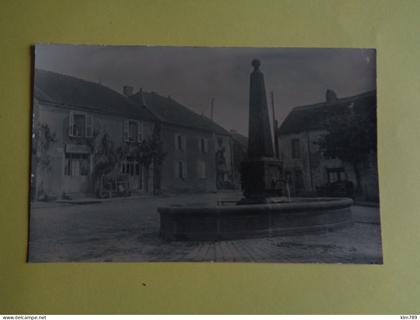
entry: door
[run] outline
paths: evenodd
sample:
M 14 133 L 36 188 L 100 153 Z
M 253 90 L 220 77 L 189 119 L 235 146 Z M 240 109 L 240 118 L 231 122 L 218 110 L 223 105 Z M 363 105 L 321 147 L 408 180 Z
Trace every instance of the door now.
M 90 165 L 90 158 L 89 154 L 77 153 L 65 153 L 64 166 L 64 170 L 63 191 L 66 193 L 87 193 L 89 185 Z
M 298 194 L 304 191 L 304 182 L 302 170 L 298 169 L 295 169 L 295 173 L 294 171 L 295 177 L 294 182 L 295 190 L 296 194 Z
M 130 190 L 136 191 L 137 190 L 143 190 L 144 185 L 143 180 L 143 171 L 144 171 L 140 163 L 136 160 L 131 158 L 127 158 L 126 160 L 122 162 L 122 167 L 121 172 L 124 174 L 128 175 L 129 186 Z

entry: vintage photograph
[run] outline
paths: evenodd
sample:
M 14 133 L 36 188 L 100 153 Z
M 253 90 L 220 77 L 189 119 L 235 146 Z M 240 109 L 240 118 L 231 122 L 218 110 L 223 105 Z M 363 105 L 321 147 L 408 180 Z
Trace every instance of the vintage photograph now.
M 239 48 L 72 45 L 37 44 L 34 51 L 31 164 L 28 262 L 239 262 L 383 264 L 381 237 L 378 174 L 377 139 L 376 49 L 322 48 Z

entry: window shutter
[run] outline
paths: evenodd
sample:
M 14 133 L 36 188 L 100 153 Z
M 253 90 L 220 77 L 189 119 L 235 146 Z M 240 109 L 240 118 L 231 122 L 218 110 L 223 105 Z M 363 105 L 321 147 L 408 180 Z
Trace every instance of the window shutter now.
M 175 147 L 175 150 L 178 150 L 178 143 L 177 145 L 178 139 L 178 134 L 175 134 L 174 136 L 175 140 L 174 138 Z
M 73 111 L 70 111 L 69 118 L 69 124 L 68 133 L 70 137 L 73 137 L 74 135 L 74 115 Z
M 197 176 L 198 178 L 202 178 L 202 161 L 198 160 L 200 161 L 197 161 Z
M 182 136 L 181 140 L 182 142 L 182 151 L 186 151 L 186 136 Z
M 143 123 L 139 121 L 136 121 L 137 125 L 137 140 L 138 142 L 142 142 L 143 140 Z
M 184 161 L 182 161 L 183 169 L 184 173 L 183 177 L 185 178 L 183 179 L 187 179 L 188 175 L 187 167 L 187 163 Z
M 86 137 L 92 137 L 93 135 L 93 125 L 92 116 L 88 114 L 86 116 Z
M 208 150 L 208 139 L 204 139 L 204 150 L 207 154 Z
M 129 138 L 129 124 L 128 120 L 124 120 L 123 125 L 123 140 L 124 142 L 128 142 Z
M 198 176 L 201 179 L 205 179 L 206 177 L 206 165 L 205 161 L 200 160 L 197 162 Z

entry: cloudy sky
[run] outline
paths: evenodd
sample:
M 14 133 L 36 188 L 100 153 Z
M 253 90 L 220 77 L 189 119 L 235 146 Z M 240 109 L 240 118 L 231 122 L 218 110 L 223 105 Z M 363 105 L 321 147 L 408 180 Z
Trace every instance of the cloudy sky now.
M 281 122 L 294 106 L 324 102 L 326 89 L 333 89 L 339 97 L 349 96 L 371 90 L 376 89 L 376 60 L 375 51 L 371 49 L 319 49 L 283 48 L 203 48 L 181 47 L 106 46 L 46 45 L 37 45 L 35 56 L 35 67 L 61 73 L 100 83 L 121 93 L 123 85 L 132 85 L 137 92 L 139 88 L 173 98 L 198 113 L 210 116 L 210 104 L 211 98 L 215 99 L 214 119 L 227 129 L 234 129 L 247 136 L 249 85 L 249 75 L 252 70 L 251 62 L 255 57 L 261 60 L 260 70 L 264 73 L 268 99 L 274 91 L 276 116 Z

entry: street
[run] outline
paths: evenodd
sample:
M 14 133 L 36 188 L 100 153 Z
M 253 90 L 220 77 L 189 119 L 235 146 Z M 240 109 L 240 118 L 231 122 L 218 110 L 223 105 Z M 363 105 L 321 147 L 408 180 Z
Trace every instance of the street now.
M 352 206 L 354 223 L 352 227 L 321 234 L 317 233 L 269 238 L 203 242 L 193 241 L 168 242 L 159 238 L 159 216 L 156 207 L 177 204 L 208 204 L 223 200 L 240 199 L 240 193 L 220 193 L 185 195 L 180 196 L 123 198 L 91 204 L 77 204 L 37 203 L 32 206 L 30 226 L 29 262 L 76 262 L 89 261 L 118 262 L 176 261 L 253 262 L 279 262 L 354 263 L 382 263 L 381 240 L 379 217 L 379 209 L 374 207 L 360 206 Z

